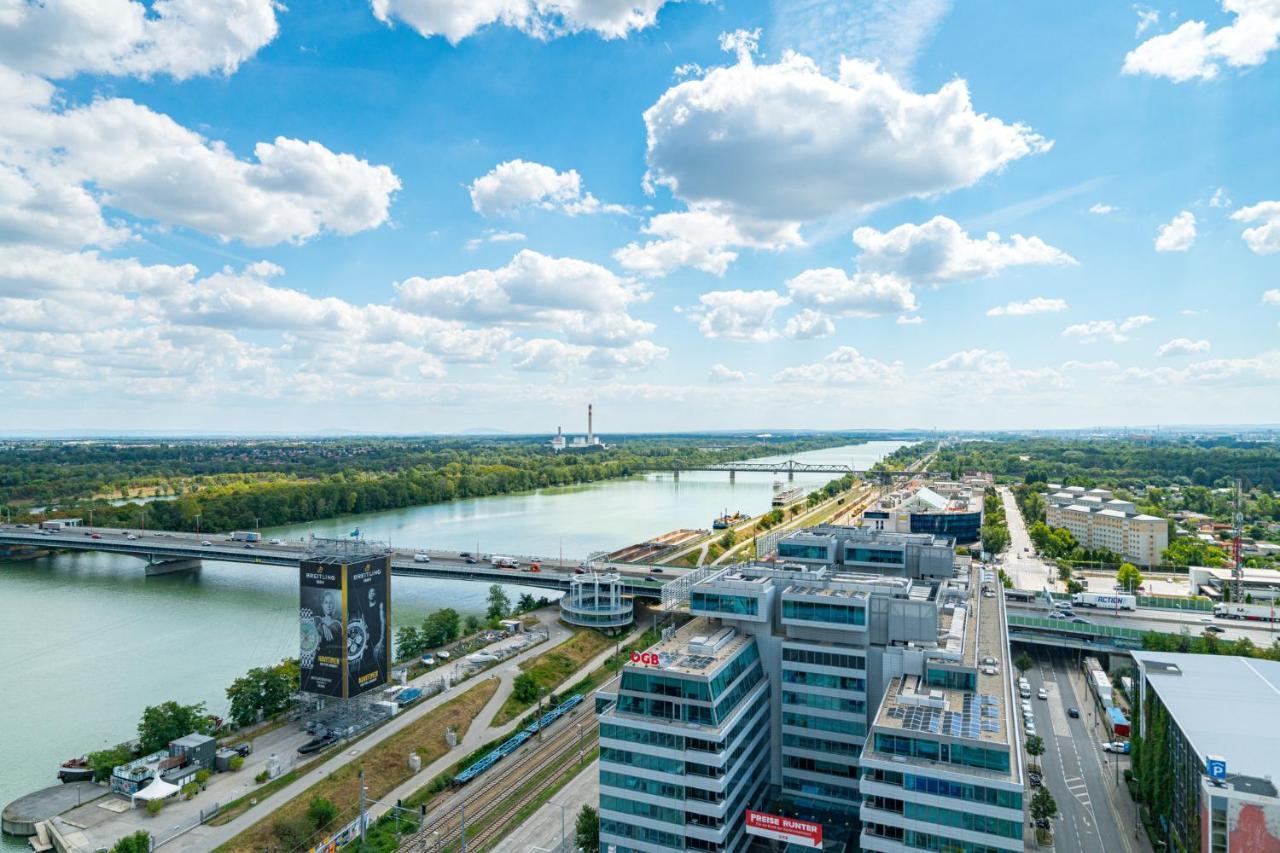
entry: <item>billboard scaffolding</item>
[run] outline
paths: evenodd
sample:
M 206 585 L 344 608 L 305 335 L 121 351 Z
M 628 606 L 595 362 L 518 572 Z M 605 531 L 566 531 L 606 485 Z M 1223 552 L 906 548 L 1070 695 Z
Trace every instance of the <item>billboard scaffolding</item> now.
M 313 553 L 300 564 L 299 612 L 301 688 L 303 692 L 343 699 L 352 698 L 388 683 L 391 648 L 391 576 L 390 557 L 382 554 L 370 555 L 367 543 L 360 554 L 353 549 L 343 548 L 344 553 Z

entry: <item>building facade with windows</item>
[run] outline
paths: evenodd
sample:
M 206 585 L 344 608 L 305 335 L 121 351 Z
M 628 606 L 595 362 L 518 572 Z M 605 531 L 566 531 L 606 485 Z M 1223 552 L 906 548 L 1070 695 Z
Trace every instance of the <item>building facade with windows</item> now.
M 948 481 L 926 484 L 919 481 L 914 481 L 907 486 L 885 495 L 860 515 L 857 526 L 873 530 L 901 533 L 922 533 L 951 537 L 962 544 L 979 540 L 983 513 L 983 492 L 966 484 Z
M 656 852 L 674 850 L 743 851 L 749 844 L 744 812 L 751 809 L 822 824 L 824 851 L 855 851 L 864 837 L 865 757 L 873 722 L 885 694 L 911 676 L 944 690 L 977 692 L 988 678 L 979 674 L 978 612 L 1005 647 L 994 655 L 997 673 L 1008 671 L 1007 638 L 999 612 L 998 582 L 976 566 L 942 579 L 917 575 L 938 570 L 931 560 L 905 560 L 897 567 L 903 574 L 867 574 L 836 566 L 759 564 L 728 567 L 690 586 L 687 609 L 696 619 L 624 668 L 623 677 L 601 691 L 601 850 Z M 994 806 L 1021 828 L 1021 795 L 1002 799 Z M 1021 789 L 1020 763 L 1005 744 L 1007 787 Z M 959 767 L 942 778 L 984 779 L 991 769 Z M 856 548 L 887 544 L 888 537 L 852 538 Z M 989 704 L 1003 714 L 1000 733 L 1007 732 L 1008 703 Z M 689 695 L 689 682 L 705 682 L 708 692 Z M 705 767 L 722 768 L 722 775 L 708 775 Z M 945 795 L 925 795 L 927 806 Z M 945 564 L 953 565 L 950 543 Z
M 1107 549 L 1138 565 L 1145 566 L 1159 565 L 1162 553 L 1168 546 L 1168 524 L 1165 519 L 1137 512 L 1133 502 L 1116 499 L 1109 490 L 1101 489 L 1085 490 L 1081 487 L 1068 487 L 1045 495 L 1047 526 L 1067 529 L 1085 549 Z
M 1169 781 L 1152 806 L 1172 848 L 1196 849 L 1206 853 L 1237 853 L 1280 850 L 1280 802 L 1275 777 L 1280 765 L 1280 736 L 1274 724 L 1280 712 L 1280 662 L 1232 656 L 1135 651 L 1137 706 L 1134 723 L 1139 763 L 1134 774 L 1151 773 Z

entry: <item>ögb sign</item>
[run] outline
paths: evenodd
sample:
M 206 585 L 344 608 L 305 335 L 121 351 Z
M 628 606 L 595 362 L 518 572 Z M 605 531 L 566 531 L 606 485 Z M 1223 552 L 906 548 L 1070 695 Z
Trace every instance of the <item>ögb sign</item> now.
M 632 651 L 630 654 L 630 662 L 634 664 L 639 664 L 647 666 L 658 666 L 661 664 L 660 657 L 657 653 Z
M 747 833 L 816 849 L 822 846 L 822 824 L 747 809 L 745 828 Z

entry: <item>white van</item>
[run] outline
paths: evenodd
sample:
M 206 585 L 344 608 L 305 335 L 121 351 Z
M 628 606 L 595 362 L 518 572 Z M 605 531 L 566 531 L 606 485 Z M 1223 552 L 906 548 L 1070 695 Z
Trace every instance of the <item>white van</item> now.
M 431 560 L 428 554 L 422 553 L 415 553 L 414 557 L 414 561 L 420 563 L 430 563 Z

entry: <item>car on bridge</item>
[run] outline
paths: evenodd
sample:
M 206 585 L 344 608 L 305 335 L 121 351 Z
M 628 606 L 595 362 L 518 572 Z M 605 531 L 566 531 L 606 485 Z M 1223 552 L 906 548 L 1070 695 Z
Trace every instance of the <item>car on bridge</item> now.
M 207 547 L 211 546 L 212 543 L 208 540 L 203 540 L 200 545 Z
M 1077 707 L 1072 706 L 1067 709 L 1068 716 L 1076 719 L 1080 718 L 1080 713 Z

